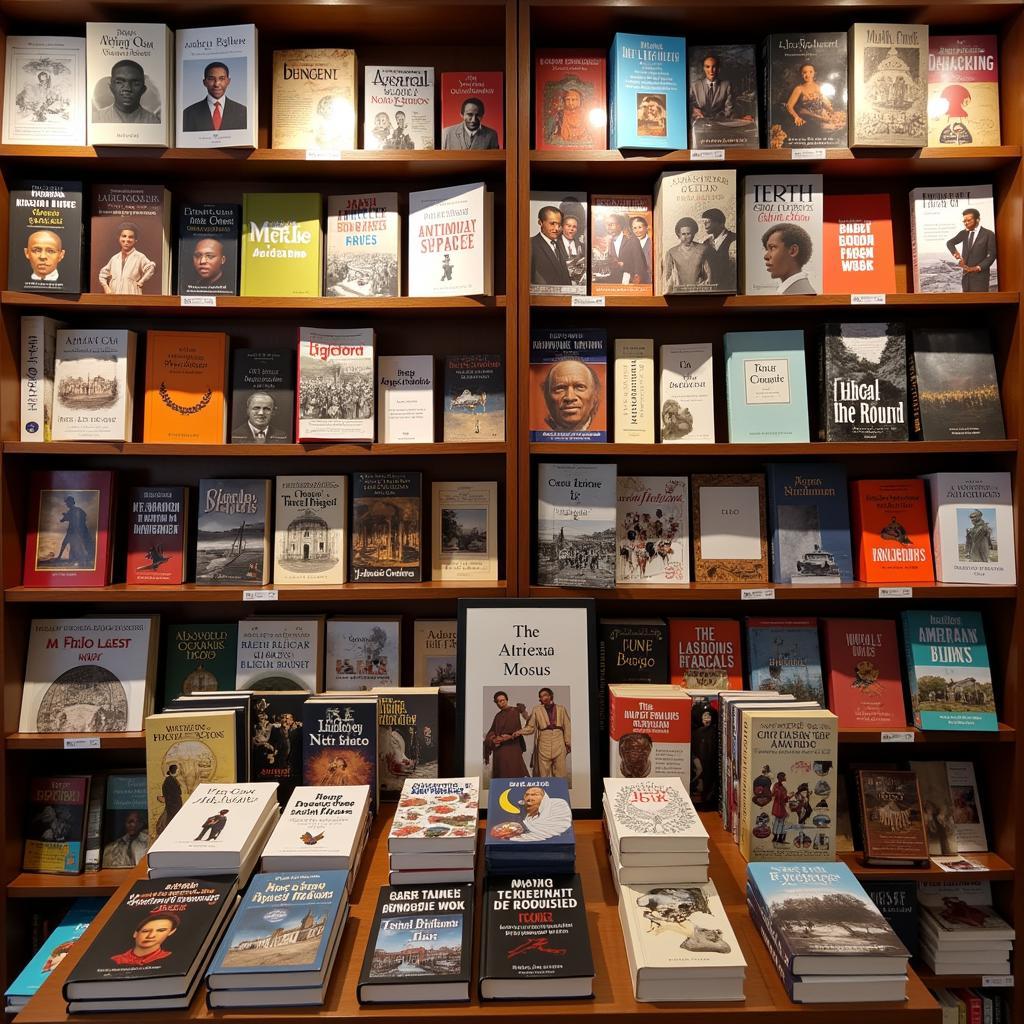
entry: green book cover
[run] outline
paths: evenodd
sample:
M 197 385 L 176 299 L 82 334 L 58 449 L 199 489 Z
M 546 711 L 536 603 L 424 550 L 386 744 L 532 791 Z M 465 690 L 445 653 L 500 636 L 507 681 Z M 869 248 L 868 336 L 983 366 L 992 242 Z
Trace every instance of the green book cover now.
M 164 705 L 168 704 L 179 696 L 204 692 L 235 690 L 236 655 L 238 626 L 236 622 L 205 624 L 171 624 L 167 631 L 164 683 Z
M 322 267 L 321 197 L 319 193 L 246 193 L 243 198 L 242 265 L 241 292 L 242 296 L 303 297 L 316 297 L 320 295 Z

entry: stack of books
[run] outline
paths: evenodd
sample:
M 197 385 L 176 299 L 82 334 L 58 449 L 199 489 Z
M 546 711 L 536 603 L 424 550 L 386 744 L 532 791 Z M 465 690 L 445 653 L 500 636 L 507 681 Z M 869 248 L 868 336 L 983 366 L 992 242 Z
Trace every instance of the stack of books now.
M 940 906 L 922 904 L 920 923 L 920 957 L 936 975 L 954 974 L 1011 975 L 1010 957 L 1015 930 L 989 906 L 973 902 L 970 893 L 951 892 L 944 895 Z
M 748 863 L 746 895 L 750 916 L 765 943 L 785 987 L 793 1002 L 814 1003 L 855 1002 L 892 1002 L 905 1000 L 909 953 L 845 863 L 766 863 Z M 856 929 L 839 926 L 856 920 Z
M 388 838 L 390 884 L 433 884 L 473 882 L 478 828 L 479 781 L 477 777 L 440 779 L 407 779 L 404 784 Z
M 575 841 L 568 783 L 565 778 L 528 778 L 495 778 L 490 781 L 488 796 L 487 828 L 484 849 L 486 870 L 489 875 L 519 876 L 535 876 L 539 873 L 572 875 L 575 871 Z

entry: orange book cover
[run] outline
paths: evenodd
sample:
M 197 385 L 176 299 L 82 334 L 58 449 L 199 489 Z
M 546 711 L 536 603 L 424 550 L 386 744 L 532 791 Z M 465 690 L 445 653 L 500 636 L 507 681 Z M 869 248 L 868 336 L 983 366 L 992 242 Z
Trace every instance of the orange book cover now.
M 726 619 L 694 619 L 672 618 L 669 622 L 670 684 L 687 688 L 718 689 L 743 689 L 740 628 L 739 621 Z
M 896 291 L 895 263 L 890 198 L 888 194 L 865 195 L 828 195 L 824 196 L 823 237 L 824 252 L 823 273 L 823 286 L 825 294 L 889 294 Z
M 226 394 L 229 342 L 227 334 L 207 332 L 151 331 L 147 333 L 144 423 L 143 438 L 146 443 L 209 444 L 225 444 L 227 403 Z
M 857 550 L 857 579 L 869 583 L 911 584 L 935 581 L 924 480 L 918 479 L 855 480 L 850 486 L 852 502 L 854 539 Z

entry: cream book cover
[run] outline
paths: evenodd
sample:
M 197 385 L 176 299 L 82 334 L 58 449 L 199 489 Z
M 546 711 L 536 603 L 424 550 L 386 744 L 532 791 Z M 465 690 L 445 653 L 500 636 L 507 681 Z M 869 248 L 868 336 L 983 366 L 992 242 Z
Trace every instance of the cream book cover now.
M 406 444 L 410 443 L 431 444 L 434 440 L 434 357 L 430 355 L 381 356 L 377 359 L 378 429 L 378 442 L 388 444 Z
M 30 35 L 22 36 L 11 35 L 6 37 L 6 51 L 2 135 L 3 144 L 61 146 L 82 146 L 86 144 L 86 40 L 80 37 Z
M 497 482 L 468 482 L 433 482 L 432 489 L 433 580 L 498 580 Z
M 56 338 L 54 379 L 52 440 L 57 441 L 132 441 L 132 396 L 135 374 L 136 336 L 134 331 L 111 329 L 93 330 L 58 330 Z
M 456 684 L 457 643 L 457 619 L 418 619 L 414 621 L 413 638 L 413 686 L 443 686 Z
M 326 647 L 325 692 L 367 690 L 377 686 L 398 686 L 402 684 L 401 665 L 401 616 L 337 616 L 326 620 Z
M 654 443 L 654 398 L 655 394 L 654 373 L 654 339 L 615 339 L 614 344 L 614 443 Z
M 262 871 L 336 869 L 351 869 L 356 861 L 366 825 L 369 801 L 369 785 L 347 786 L 300 786 L 295 788 L 262 854 Z
M 355 50 L 340 48 L 275 50 L 273 54 L 273 77 L 271 147 L 275 149 L 293 149 L 313 151 L 323 155 L 356 149 L 356 126 L 358 105 L 357 64 Z
M 715 423 L 713 359 L 712 343 L 664 344 L 660 349 L 660 443 L 696 444 L 715 442 Z
M 277 476 L 273 583 L 306 584 L 343 584 L 346 579 L 346 520 L 348 504 L 346 476 Z

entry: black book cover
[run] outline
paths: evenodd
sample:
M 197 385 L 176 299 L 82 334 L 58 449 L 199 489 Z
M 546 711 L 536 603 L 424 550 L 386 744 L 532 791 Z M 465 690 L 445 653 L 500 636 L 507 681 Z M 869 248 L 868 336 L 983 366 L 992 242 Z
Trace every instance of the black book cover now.
M 352 493 L 350 578 L 352 582 L 422 582 L 422 478 L 420 472 L 354 472 L 352 476 Z
M 474 886 L 470 882 L 432 887 L 421 885 L 381 886 L 357 987 L 357 996 L 362 1003 L 366 986 L 392 986 L 464 984 L 468 995 L 471 973 L 474 903 Z M 418 997 L 429 1001 L 428 993 Z
M 255 782 L 278 782 L 278 800 L 284 805 L 290 797 L 295 786 L 302 784 L 302 768 L 307 694 L 290 692 L 261 692 L 254 694 L 251 708 L 252 732 L 250 781 Z
M 505 387 L 503 357 L 497 354 L 453 354 L 445 357 L 444 378 L 443 442 L 480 442 L 501 441 L 505 440 Z
M 692 149 L 715 148 L 736 148 L 757 149 L 759 145 L 758 112 L 758 80 L 755 48 L 746 44 L 690 46 L 688 56 L 688 110 L 691 130 L 690 145 Z
M 378 734 L 381 799 L 397 801 L 407 778 L 428 779 L 439 777 L 438 751 L 439 735 L 439 695 L 431 689 L 411 687 L 395 688 L 377 694 Z
M 302 760 L 302 783 L 308 786 L 369 785 L 373 814 L 379 810 L 378 757 L 378 709 L 377 698 L 369 694 L 348 695 L 339 693 L 318 698 L 307 705 Z
M 715 810 L 719 809 L 720 753 L 719 699 L 717 694 L 692 697 L 691 704 L 690 782 L 689 793 L 695 808 L 699 810 Z
M 178 235 L 177 294 L 182 295 L 237 295 L 239 291 L 239 262 L 238 255 L 241 220 L 241 206 L 236 204 L 216 203 L 184 203 L 179 210 Z
M 233 354 L 230 442 L 248 444 L 263 443 L 292 443 L 294 436 L 295 355 L 293 351 L 277 349 L 236 349 Z M 263 431 L 262 441 L 257 435 Z
M 882 881 L 862 879 L 861 884 L 867 894 L 912 956 L 918 956 L 919 928 L 919 917 L 917 897 L 917 883 L 910 881 Z
M 602 686 L 620 683 L 661 684 L 668 683 L 668 628 L 666 623 L 647 620 L 603 620 L 599 620 L 599 662 Z
M 9 210 L 9 238 L 8 289 L 13 291 L 52 294 L 79 294 L 82 290 L 83 215 L 83 195 L 81 182 L 35 182 L 11 190 Z

